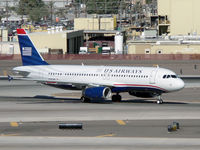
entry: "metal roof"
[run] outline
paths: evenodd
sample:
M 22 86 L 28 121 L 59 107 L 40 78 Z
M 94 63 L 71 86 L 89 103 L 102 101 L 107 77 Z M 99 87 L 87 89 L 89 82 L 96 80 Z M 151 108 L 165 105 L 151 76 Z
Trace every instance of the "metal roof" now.
M 84 30 L 84 33 L 87 34 L 116 34 L 118 32 L 124 33 L 125 31 L 111 30 Z

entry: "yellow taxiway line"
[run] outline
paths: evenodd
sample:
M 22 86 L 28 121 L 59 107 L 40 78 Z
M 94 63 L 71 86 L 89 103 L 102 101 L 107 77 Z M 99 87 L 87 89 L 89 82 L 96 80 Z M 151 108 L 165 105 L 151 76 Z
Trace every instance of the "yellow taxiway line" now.
M 106 134 L 108 135 L 105 135 L 95 136 L 101 138 L 104 137 L 112 137 L 116 135 L 114 134 Z
M 16 122 L 10 122 L 10 126 L 14 127 L 18 127 L 20 125 Z
M 126 123 L 122 120 L 116 120 L 116 122 L 120 125 L 126 125 Z

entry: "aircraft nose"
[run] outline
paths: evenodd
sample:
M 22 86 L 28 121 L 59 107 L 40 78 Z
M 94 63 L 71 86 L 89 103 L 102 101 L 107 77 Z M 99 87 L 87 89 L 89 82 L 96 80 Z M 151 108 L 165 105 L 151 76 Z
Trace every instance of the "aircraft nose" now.
M 177 84 L 177 89 L 180 90 L 184 88 L 185 84 L 183 80 L 181 78 Z

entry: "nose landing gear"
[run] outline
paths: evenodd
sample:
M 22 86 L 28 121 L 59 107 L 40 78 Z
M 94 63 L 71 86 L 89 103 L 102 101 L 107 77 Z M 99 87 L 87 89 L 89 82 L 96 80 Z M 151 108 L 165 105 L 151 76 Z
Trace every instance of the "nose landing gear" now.
M 163 101 L 161 96 L 159 95 L 157 100 L 157 104 L 163 104 Z

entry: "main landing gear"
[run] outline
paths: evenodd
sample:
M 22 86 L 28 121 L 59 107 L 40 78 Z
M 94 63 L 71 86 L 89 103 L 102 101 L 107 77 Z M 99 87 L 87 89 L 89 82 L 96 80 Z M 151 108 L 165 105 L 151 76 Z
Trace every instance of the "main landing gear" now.
M 122 97 L 120 96 L 122 95 L 116 94 L 118 95 L 113 95 L 112 98 L 112 102 L 121 102 Z
M 83 96 L 81 98 L 81 102 L 84 103 L 90 103 L 92 101 L 90 99 Z
M 157 101 L 157 104 L 162 104 L 163 102 L 162 98 L 159 94 Z

